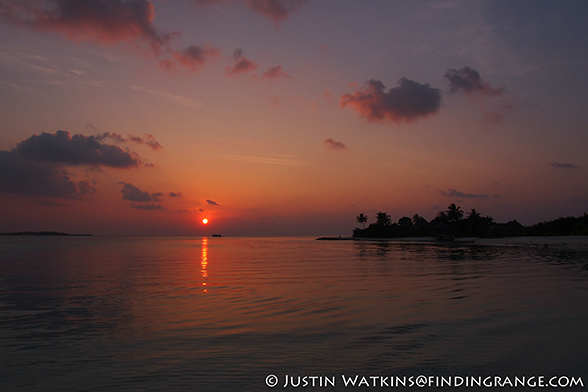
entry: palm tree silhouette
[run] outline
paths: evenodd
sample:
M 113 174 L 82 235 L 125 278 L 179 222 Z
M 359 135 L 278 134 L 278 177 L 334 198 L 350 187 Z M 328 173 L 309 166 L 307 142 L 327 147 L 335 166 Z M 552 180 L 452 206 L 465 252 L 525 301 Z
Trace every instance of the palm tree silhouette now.
M 356 217 L 356 222 L 362 225 L 363 229 L 365 229 L 365 225 L 368 220 L 367 216 L 365 214 L 361 213 Z
M 467 219 L 472 220 L 476 220 L 480 218 L 481 218 L 481 214 L 474 208 L 472 208 L 468 213 Z
M 387 226 L 391 225 L 391 216 L 384 212 L 378 212 L 376 215 L 376 224 L 379 226 Z
M 435 219 L 442 222 L 448 222 L 448 217 L 446 212 L 444 211 L 438 211 L 438 212 Z
M 446 213 L 449 222 L 456 223 L 462 220 L 464 215 L 463 211 L 458 205 L 457 207 L 455 203 L 453 203 L 448 206 Z

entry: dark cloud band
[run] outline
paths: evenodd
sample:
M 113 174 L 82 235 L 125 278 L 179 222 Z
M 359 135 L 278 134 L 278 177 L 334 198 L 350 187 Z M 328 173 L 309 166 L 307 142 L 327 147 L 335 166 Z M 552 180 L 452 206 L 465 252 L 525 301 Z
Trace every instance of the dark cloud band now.
M 79 134 L 70 136 L 69 132 L 59 130 L 55 134 L 45 133 L 35 135 L 17 144 L 13 151 L 20 156 L 29 159 L 37 161 L 59 163 L 69 165 L 86 165 L 107 166 L 117 168 L 122 168 L 135 167 L 140 164 L 140 160 L 137 155 L 123 150 L 117 146 L 104 144 L 99 136 L 86 136 Z

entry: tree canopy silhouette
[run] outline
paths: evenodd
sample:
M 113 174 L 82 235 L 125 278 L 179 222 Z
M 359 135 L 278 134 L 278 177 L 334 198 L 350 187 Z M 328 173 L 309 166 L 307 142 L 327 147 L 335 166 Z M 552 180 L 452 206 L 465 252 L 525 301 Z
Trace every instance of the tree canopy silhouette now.
M 464 214 L 460 207 L 458 206 L 454 203 L 453 203 L 448 206 L 446 213 L 447 219 L 449 223 L 457 223 L 463 219 Z
M 381 226 L 390 226 L 391 224 L 391 216 L 384 212 L 378 212 L 376 215 L 376 225 Z
M 366 215 L 362 213 L 360 213 L 356 218 L 356 222 L 362 225 L 365 230 L 365 224 L 367 223 L 368 219 Z

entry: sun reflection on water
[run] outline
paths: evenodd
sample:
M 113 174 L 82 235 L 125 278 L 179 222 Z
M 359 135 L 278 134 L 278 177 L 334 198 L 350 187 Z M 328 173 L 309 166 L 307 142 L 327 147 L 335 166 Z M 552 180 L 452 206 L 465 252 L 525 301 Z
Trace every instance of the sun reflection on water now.
M 203 292 L 207 293 L 208 292 L 207 288 L 207 284 L 206 280 L 208 276 L 208 269 L 207 271 L 208 263 L 208 241 L 207 237 L 203 237 L 202 240 L 201 263 L 201 275 L 203 280 L 202 284 L 203 288 Z

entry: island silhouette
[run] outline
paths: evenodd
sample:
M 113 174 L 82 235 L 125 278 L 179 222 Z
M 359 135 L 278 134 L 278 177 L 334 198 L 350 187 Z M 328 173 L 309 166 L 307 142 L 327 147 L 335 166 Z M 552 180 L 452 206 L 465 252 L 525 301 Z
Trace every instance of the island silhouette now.
M 18 232 L 0 233 L 1 236 L 93 236 L 93 234 L 73 234 L 61 232 L 51 231 L 21 231 L 23 232 Z
M 355 227 L 353 233 L 353 238 L 391 238 L 414 237 L 435 237 L 440 240 L 450 240 L 461 237 L 494 238 L 525 236 L 553 236 L 588 235 L 588 214 L 586 213 L 578 217 L 561 217 L 555 220 L 538 223 L 530 226 L 524 226 L 516 220 L 511 220 L 506 223 L 498 223 L 489 215 L 483 216 L 473 207 L 467 214 L 453 202 L 444 210 L 439 211 L 434 219 L 428 221 L 418 214 L 411 216 L 403 216 L 397 222 L 393 223 L 390 215 L 384 212 L 376 212 L 376 221 L 366 226 L 369 218 L 362 212 L 356 218 L 356 223 L 360 224 L 363 228 Z

